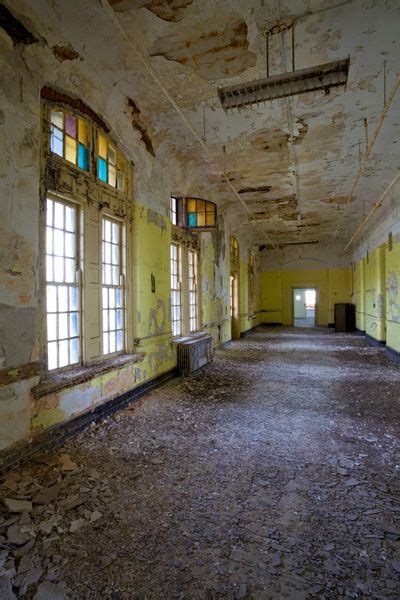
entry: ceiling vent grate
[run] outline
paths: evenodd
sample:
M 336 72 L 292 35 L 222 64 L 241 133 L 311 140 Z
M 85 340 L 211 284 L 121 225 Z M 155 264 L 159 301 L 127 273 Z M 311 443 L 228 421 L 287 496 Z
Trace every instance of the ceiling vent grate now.
M 333 88 L 345 87 L 347 83 L 350 58 L 348 58 L 308 68 L 285 73 L 232 86 L 223 87 L 218 89 L 218 95 L 222 106 L 225 111 L 237 109 L 286 97 L 323 90 L 327 93 Z

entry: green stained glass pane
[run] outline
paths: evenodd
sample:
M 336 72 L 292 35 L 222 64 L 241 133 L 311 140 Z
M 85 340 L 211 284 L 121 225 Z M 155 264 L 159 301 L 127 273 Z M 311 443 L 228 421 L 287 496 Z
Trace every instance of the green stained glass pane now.
M 197 213 L 193 213 L 188 213 L 187 217 L 187 221 L 188 227 L 197 227 Z

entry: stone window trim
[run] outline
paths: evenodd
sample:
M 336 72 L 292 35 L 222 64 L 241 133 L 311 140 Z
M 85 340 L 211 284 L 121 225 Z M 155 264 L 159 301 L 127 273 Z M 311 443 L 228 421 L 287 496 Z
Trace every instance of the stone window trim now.
M 147 353 L 143 353 L 125 354 L 108 358 L 98 363 L 88 366 L 77 366 L 65 371 L 47 371 L 42 373 L 38 384 L 31 389 L 31 393 L 33 398 L 37 399 L 50 394 L 55 393 L 63 389 L 81 384 L 89 381 L 110 371 L 123 368 L 131 364 L 142 362 Z

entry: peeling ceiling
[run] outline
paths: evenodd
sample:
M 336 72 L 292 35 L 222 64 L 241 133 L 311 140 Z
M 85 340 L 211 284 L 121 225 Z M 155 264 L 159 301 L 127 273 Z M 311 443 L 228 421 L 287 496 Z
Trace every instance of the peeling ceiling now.
M 124 100 L 124 111 L 152 160 L 156 158 L 185 175 L 186 189 L 177 189 L 170 192 L 200 193 L 217 203 L 235 231 L 246 236 L 254 244 L 300 244 L 308 242 L 343 247 L 369 207 L 383 192 L 399 166 L 400 110 L 400 92 L 396 92 L 383 120 L 381 116 L 400 68 L 400 0 L 109 0 L 68 0 L 33 0 L 27 5 L 17 0 L 17 7 L 25 6 L 29 18 L 42 24 L 37 33 L 50 42 L 57 60 L 79 63 L 81 72 L 100 78 L 106 98 L 118 93 Z M 294 24 L 294 53 L 296 70 L 350 57 L 350 68 L 346 89 L 307 93 L 262 104 L 226 114 L 221 107 L 217 92 L 219 87 L 265 77 L 267 55 L 265 31 L 269 30 L 268 56 L 270 76 L 292 70 L 292 48 L 290 24 Z M 368 161 L 364 160 L 366 149 L 373 139 Z M 363 172 L 354 188 L 353 184 L 360 167 Z M 197 189 L 188 189 L 191 180 Z

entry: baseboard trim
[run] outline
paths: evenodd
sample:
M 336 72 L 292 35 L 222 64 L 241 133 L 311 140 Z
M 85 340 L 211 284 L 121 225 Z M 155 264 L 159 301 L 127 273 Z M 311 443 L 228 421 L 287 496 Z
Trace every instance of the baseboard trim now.
M 385 347 L 386 345 L 386 341 L 377 340 L 368 334 L 365 334 L 365 337 L 368 342 L 372 345 L 378 347 Z
M 249 335 L 255 331 L 259 325 L 257 325 L 245 331 L 240 333 L 240 338 L 241 338 L 245 337 Z
M 391 358 L 397 363 L 400 364 L 400 352 L 397 351 L 392 348 L 386 346 L 386 351 L 390 357 Z
M 97 406 L 92 410 L 84 413 L 68 421 L 55 425 L 39 434 L 29 441 L 21 442 L 0 452 L 0 474 L 39 453 L 44 453 L 48 450 L 62 446 L 65 442 L 73 438 L 89 426 L 92 422 L 96 422 L 107 416 L 111 415 L 124 408 L 148 392 L 161 386 L 179 375 L 177 366 L 153 379 L 145 382 L 139 385 L 131 390 Z
M 328 328 L 335 328 L 335 323 L 328 323 Z
M 270 327 L 278 327 L 283 325 L 282 322 L 276 322 L 278 323 L 272 322 L 264 322 L 259 325 Z
M 392 360 L 398 364 L 400 364 L 400 353 L 392 348 L 387 346 L 386 341 L 377 340 L 368 334 L 361 330 L 357 329 L 356 331 L 357 335 L 363 336 L 370 345 L 377 347 L 384 348 L 386 353 Z

